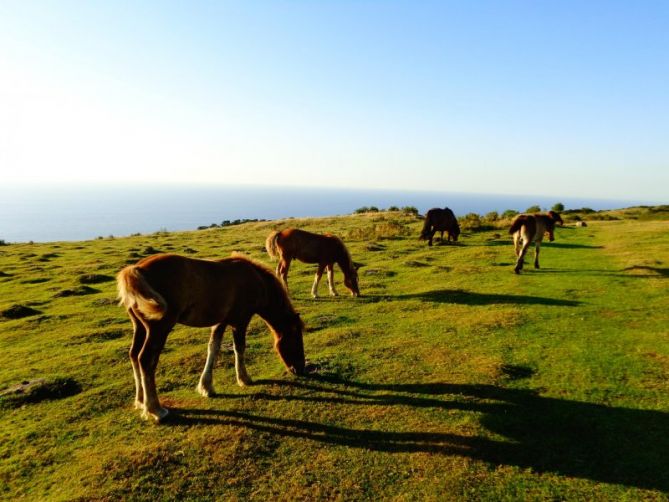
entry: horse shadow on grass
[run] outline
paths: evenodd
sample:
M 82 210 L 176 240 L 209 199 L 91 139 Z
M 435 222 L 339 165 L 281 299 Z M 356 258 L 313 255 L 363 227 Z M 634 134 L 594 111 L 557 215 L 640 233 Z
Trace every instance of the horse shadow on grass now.
M 413 453 L 424 452 L 439 455 L 459 455 L 493 464 L 514 466 L 540 473 L 549 473 L 641 488 L 669 491 L 669 473 L 665 455 L 669 448 L 669 413 L 617 407 L 540 396 L 532 391 L 510 389 L 493 385 L 431 383 L 403 384 L 384 384 L 364 383 L 328 377 L 313 376 L 295 381 L 265 380 L 256 383 L 272 386 L 290 387 L 289 393 L 260 392 L 249 395 L 227 395 L 218 397 L 275 401 L 300 401 L 329 406 L 394 406 L 462 411 L 476 413 L 482 426 L 489 433 L 484 436 L 468 436 L 444 432 L 379 430 L 347 427 L 282 416 L 266 416 L 245 411 L 198 409 L 180 409 L 169 423 L 181 426 L 196 426 L 209 424 L 238 426 L 283 437 L 296 438 L 325 444 L 393 453 Z M 505 439 L 491 439 L 490 434 Z
M 605 246 L 597 245 L 577 244 L 573 243 L 555 242 L 543 242 L 542 246 L 558 248 L 567 249 L 603 249 Z
M 489 293 L 480 293 L 462 290 L 441 289 L 426 292 L 396 295 L 392 298 L 399 299 L 416 299 L 428 302 L 441 303 L 452 303 L 468 305 L 516 304 L 517 305 L 526 305 L 531 304 L 553 306 L 579 306 L 581 302 L 573 300 L 558 299 L 538 296 Z

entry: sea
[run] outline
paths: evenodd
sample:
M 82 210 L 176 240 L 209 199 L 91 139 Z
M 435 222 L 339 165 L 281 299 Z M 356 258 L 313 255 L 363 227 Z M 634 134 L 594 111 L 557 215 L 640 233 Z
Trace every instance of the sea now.
M 136 233 L 191 230 L 228 220 L 245 219 L 279 219 L 352 214 L 357 208 L 374 206 L 380 208 L 414 206 L 422 213 L 433 207 L 450 207 L 458 216 L 470 213 L 485 214 L 492 211 L 502 212 L 508 209 L 523 211 L 534 204 L 547 209 L 560 201 L 566 209 L 588 207 L 596 210 L 620 208 L 654 203 L 647 201 L 525 195 L 503 195 L 432 191 L 370 190 L 323 188 L 252 186 L 197 186 L 193 185 L 145 186 L 85 185 L 0 185 L 0 239 L 6 243 L 92 240 L 99 237 L 124 236 Z

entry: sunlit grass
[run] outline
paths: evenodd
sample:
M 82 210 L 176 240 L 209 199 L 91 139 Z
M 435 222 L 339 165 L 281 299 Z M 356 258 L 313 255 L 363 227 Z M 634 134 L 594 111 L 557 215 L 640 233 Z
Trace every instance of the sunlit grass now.
M 623 221 L 589 221 L 587 228 L 558 228 L 555 243 L 543 243 L 540 271 L 528 267 L 519 277 L 513 273 L 514 250 L 504 229 L 465 234 L 457 244 L 428 246 L 417 239 L 422 221 L 398 212 L 254 223 L 182 233 L 166 233 L 72 243 L 16 244 L 0 247 L 0 313 L 21 306 L 34 310 L 24 317 L 0 319 L 0 393 L 28 381 L 43 390 L 7 394 L 0 398 L 0 494 L 6 499 L 317 499 L 617 499 L 662 498 L 669 490 L 669 337 L 667 278 L 669 271 L 669 222 L 631 217 L 638 213 L 627 211 Z M 291 295 L 304 320 L 306 357 L 320 368 L 316 374 L 302 379 L 287 375 L 271 347 L 271 339 L 262 321 L 250 325 L 246 365 L 256 384 L 242 389 L 235 385 L 229 334 L 213 380 L 219 395 L 205 400 L 194 391 L 206 356 L 207 330 L 178 326 L 170 336 L 156 375 L 162 402 L 178 412 L 174 422 L 160 427 L 143 421 L 132 407 L 133 379 L 127 356 L 132 326 L 115 302 L 114 274 L 126 264 L 157 250 L 204 258 L 224 257 L 237 250 L 273 266 L 262 246 L 269 231 L 290 226 L 342 235 L 360 269 L 361 299 L 345 295 L 341 272 L 336 271 L 337 297 L 310 298 L 314 267 L 294 262 L 289 278 Z

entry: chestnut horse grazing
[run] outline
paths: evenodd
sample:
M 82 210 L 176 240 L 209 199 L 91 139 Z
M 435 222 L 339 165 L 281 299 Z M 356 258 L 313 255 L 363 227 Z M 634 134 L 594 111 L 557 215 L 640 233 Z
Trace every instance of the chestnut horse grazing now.
M 327 270 L 327 277 L 330 294 L 336 296 L 336 292 L 334 288 L 334 263 L 338 264 L 344 274 L 344 284 L 349 290 L 353 296 L 360 296 L 357 270 L 360 265 L 354 264 L 348 251 L 341 239 L 329 234 L 322 235 L 292 228 L 271 233 L 266 240 L 265 248 L 271 258 L 279 257 L 279 263 L 276 270 L 277 276 L 281 277 L 287 288 L 287 277 L 291 261 L 295 259 L 310 264 L 319 264 L 312 288 L 311 293 L 314 298 L 318 296 L 317 289 L 324 270 Z
M 443 242 L 445 230 L 448 234 L 448 240 L 457 241 L 460 233 L 460 228 L 456 218 L 451 209 L 447 208 L 432 208 L 426 213 L 424 225 L 420 235 L 420 240 L 428 240 L 428 245 L 432 247 L 432 240 L 434 235 L 437 231 L 441 231 L 441 242 Z
M 514 247 L 517 260 L 514 270 L 517 275 L 523 269 L 524 258 L 532 241 L 535 241 L 535 256 L 534 267 L 539 269 L 539 255 L 541 243 L 546 232 L 548 232 L 550 242 L 554 241 L 554 230 L 556 223 L 563 225 L 563 221 L 558 213 L 550 211 L 546 214 L 521 214 L 516 217 L 511 226 L 509 233 L 513 235 Z
M 212 327 L 206 363 L 197 388 L 203 396 L 213 395 L 212 372 L 220 347 L 223 334 L 229 324 L 232 328 L 237 383 L 241 386 L 251 383 L 244 364 L 246 329 L 253 315 L 257 314 L 266 322 L 274 336 L 274 346 L 286 367 L 295 374 L 303 374 L 305 366 L 302 332 L 303 323 L 293 308 L 284 287 L 271 271 L 264 266 L 238 255 L 217 261 L 201 260 L 170 254 L 158 254 L 146 258 L 121 270 L 117 277 L 118 294 L 121 305 L 125 306 L 134 328 L 133 340 L 129 353 L 134 375 L 136 391 L 135 406 L 143 411 L 143 416 L 160 421 L 168 415 L 168 410 L 160 406 L 155 383 L 155 372 L 159 357 L 169 333 L 176 324 L 198 327 Z

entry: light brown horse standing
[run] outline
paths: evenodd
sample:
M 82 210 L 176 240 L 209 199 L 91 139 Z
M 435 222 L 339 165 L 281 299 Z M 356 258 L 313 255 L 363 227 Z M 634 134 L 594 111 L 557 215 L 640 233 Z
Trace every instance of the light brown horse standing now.
M 134 328 L 134 332 L 130 355 L 136 387 L 135 406 L 143 411 L 143 416 L 160 421 L 168 415 L 168 410 L 160 406 L 155 383 L 155 372 L 159 357 L 169 333 L 177 323 L 195 327 L 212 327 L 207 358 L 197 389 L 204 397 L 213 394 L 212 373 L 226 326 L 232 326 L 237 383 L 241 386 L 251 383 L 244 362 L 247 327 L 253 315 L 257 314 L 266 322 L 274 336 L 274 346 L 286 367 L 295 374 L 303 374 L 305 365 L 302 334 L 303 323 L 293 308 L 284 287 L 271 271 L 262 265 L 240 256 L 214 261 L 196 259 L 170 254 L 158 254 L 140 260 L 137 264 L 128 266 L 118 272 L 117 281 L 120 304 L 125 306 Z
M 509 233 L 513 235 L 514 247 L 517 258 L 516 264 L 514 270 L 517 275 L 523 269 L 524 258 L 531 243 L 535 241 L 535 254 L 534 267 L 539 269 L 539 256 L 541 243 L 546 232 L 548 232 L 550 242 L 554 241 L 554 230 L 556 223 L 563 225 L 563 221 L 558 213 L 550 211 L 546 214 L 522 214 L 517 216 L 509 229 Z
M 317 289 L 324 270 L 327 270 L 327 277 L 330 295 L 337 296 L 334 286 L 334 263 L 338 264 L 344 274 L 344 284 L 349 290 L 353 296 L 360 296 L 357 270 L 360 265 L 354 264 L 348 251 L 341 239 L 331 234 L 322 235 L 291 228 L 286 230 L 272 232 L 266 240 L 265 248 L 271 258 L 279 257 L 279 263 L 276 270 L 277 276 L 281 277 L 287 288 L 287 279 L 290 263 L 294 259 L 311 264 L 319 264 L 310 294 L 315 298 L 318 296 Z

